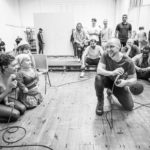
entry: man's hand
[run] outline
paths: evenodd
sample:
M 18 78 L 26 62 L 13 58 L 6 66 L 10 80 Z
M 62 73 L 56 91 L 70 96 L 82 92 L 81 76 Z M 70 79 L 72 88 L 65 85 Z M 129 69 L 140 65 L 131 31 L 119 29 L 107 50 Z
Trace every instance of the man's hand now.
M 112 70 L 112 74 L 113 76 L 118 75 L 122 75 L 124 73 L 124 69 L 121 67 L 119 68 L 118 68 L 113 71 Z
M 84 43 L 80 43 L 80 46 L 83 47 L 84 47 Z
M 24 88 L 23 93 L 28 93 L 28 88 Z
M 122 87 L 126 86 L 126 82 L 127 84 L 126 80 L 122 79 L 119 79 L 119 80 L 115 82 L 115 85 L 118 87 Z
M 14 107 L 14 102 L 7 102 L 6 105 L 12 107 Z

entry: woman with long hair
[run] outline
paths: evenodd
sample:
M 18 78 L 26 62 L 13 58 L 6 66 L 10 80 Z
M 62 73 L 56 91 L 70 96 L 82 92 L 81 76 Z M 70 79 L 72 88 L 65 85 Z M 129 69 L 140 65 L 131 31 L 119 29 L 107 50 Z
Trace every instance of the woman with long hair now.
M 20 116 L 21 115 L 25 113 L 26 108 L 22 103 L 17 100 L 17 82 L 15 72 L 16 74 L 17 68 L 17 61 L 16 61 L 14 56 L 7 54 L 1 54 L 0 57 L 0 121 L 3 122 L 7 122 L 9 119 L 10 117 L 10 121 L 16 121 Z

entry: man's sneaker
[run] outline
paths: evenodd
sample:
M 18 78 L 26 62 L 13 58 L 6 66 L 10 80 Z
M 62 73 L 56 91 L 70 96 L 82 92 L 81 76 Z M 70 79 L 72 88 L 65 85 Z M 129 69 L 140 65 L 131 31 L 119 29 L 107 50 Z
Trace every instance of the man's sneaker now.
M 80 77 L 81 78 L 83 78 L 85 73 L 83 72 L 81 72 Z
M 100 116 L 103 115 L 103 111 L 104 113 L 103 109 L 103 105 L 102 107 L 98 101 L 96 108 L 96 114 Z

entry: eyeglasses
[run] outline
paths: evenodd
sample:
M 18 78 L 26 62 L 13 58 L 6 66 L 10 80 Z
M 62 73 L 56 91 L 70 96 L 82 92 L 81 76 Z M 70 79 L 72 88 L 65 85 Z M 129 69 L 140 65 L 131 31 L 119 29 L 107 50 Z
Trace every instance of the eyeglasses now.
M 92 40 L 89 42 L 95 42 L 96 44 L 96 40 Z
M 106 49 L 110 49 L 109 48 L 111 49 L 115 47 L 114 45 L 108 45 L 107 44 Z

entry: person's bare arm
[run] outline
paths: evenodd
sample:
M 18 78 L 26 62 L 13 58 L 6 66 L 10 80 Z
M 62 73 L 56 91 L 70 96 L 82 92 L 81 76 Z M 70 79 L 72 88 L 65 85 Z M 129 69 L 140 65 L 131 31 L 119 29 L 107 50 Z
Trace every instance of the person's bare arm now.
M 106 65 L 103 63 L 99 62 L 97 69 L 97 74 L 104 75 L 105 76 L 109 76 L 122 75 L 124 71 L 123 68 L 118 68 L 113 71 L 110 71 L 106 70 Z

